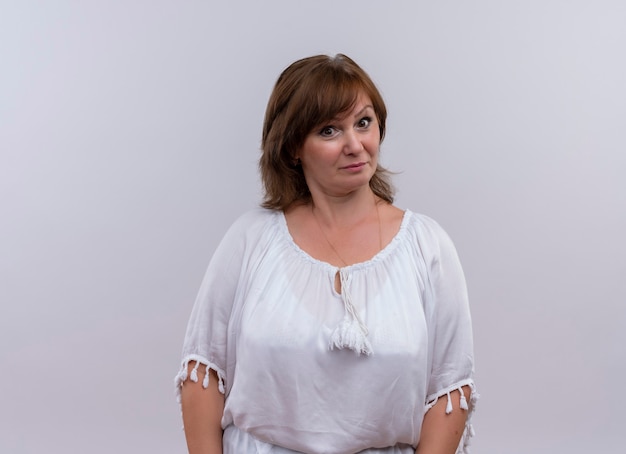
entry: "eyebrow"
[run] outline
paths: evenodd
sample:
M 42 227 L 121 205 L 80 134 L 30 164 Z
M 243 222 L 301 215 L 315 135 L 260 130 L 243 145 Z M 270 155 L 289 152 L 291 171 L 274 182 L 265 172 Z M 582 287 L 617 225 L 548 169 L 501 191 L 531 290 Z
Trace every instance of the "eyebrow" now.
M 356 118 L 363 114 L 367 109 L 371 109 L 374 110 L 374 109 L 373 105 L 369 104 L 367 104 L 358 112 L 354 114 L 353 118 Z M 330 121 L 339 121 L 348 117 L 340 117 L 336 116 Z
M 354 115 L 355 118 L 363 114 L 367 109 L 371 109 L 374 110 L 373 106 L 371 104 L 367 104 L 358 112 Z

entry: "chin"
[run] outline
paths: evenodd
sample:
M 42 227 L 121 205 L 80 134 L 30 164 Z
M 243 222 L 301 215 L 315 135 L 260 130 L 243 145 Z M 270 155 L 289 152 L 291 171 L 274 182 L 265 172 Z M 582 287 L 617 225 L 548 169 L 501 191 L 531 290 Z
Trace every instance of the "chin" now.
M 346 195 L 350 194 L 363 189 L 365 188 L 369 188 L 369 185 L 370 179 L 363 179 L 363 181 L 358 183 L 354 182 L 352 182 L 352 184 L 344 186 L 343 191 Z

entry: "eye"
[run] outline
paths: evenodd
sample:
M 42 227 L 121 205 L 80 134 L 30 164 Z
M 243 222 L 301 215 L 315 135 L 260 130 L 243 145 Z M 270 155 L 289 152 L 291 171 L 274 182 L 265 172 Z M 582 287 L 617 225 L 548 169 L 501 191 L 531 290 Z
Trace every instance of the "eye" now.
M 323 137 L 332 137 L 336 134 L 336 130 L 335 127 L 331 126 L 325 126 L 320 130 L 319 135 Z
M 372 118 L 368 116 L 366 116 L 357 121 L 357 126 L 358 128 L 365 129 L 369 127 L 372 121 Z

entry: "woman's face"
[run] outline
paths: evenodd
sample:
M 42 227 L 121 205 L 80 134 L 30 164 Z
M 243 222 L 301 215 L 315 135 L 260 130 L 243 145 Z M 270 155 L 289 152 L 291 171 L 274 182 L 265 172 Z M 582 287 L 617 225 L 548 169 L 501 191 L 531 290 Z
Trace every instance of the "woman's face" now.
M 318 126 L 307 136 L 303 145 L 296 157 L 300 158 L 306 182 L 312 195 L 323 194 L 334 196 L 346 195 L 368 185 L 377 168 L 380 139 L 380 133 L 376 115 L 370 99 L 367 95 L 361 92 L 352 108 L 327 123 Z

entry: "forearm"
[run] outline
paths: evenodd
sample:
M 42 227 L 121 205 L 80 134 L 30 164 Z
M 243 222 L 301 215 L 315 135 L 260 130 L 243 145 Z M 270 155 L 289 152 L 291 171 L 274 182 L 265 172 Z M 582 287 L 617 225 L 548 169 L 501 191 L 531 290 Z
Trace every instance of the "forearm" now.
M 197 372 L 198 378 L 197 383 L 188 379 L 183 383 L 181 394 L 181 400 L 185 433 L 189 454 L 222 454 L 222 433 L 221 422 L 224 406 L 224 396 L 218 391 L 218 378 L 214 371 L 210 370 L 209 385 L 205 390 L 202 385 L 204 374 L 200 367 Z M 189 375 L 194 364 L 189 364 Z
M 424 420 L 422 426 L 419 444 L 416 450 L 416 454 L 455 454 L 460 442 L 464 430 L 467 417 L 467 411 L 460 408 L 459 404 L 453 405 L 453 409 L 450 414 L 446 414 L 447 398 L 440 398 L 436 404 L 425 414 Z M 468 402 L 470 401 L 470 387 L 465 385 L 462 389 Z M 452 391 L 451 396 L 453 402 L 459 402 L 460 396 L 458 391 Z

